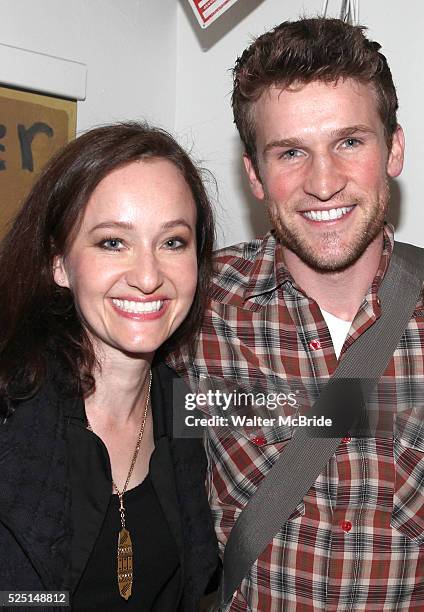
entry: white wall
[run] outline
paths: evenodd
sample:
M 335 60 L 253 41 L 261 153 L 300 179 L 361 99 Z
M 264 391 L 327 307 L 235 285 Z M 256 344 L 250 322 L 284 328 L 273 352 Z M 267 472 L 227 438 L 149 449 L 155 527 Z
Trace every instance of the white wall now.
M 176 0 L 0 0 L 0 42 L 11 45 L 82 62 L 88 66 L 87 95 L 86 101 L 78 103 L 78 132 L 98 124 L 118 120 L 146 118 L 150 121 L 172 130 L 174 123 L 176 63 Z
M 248 239 L 266 230 L 267 222 L 262 207 L 250 196 L 241 165 L 241 150 L 238 135 L 233 125 L 230 104 L 231 80 L 230 67 L 252 38 L 285 19 L 294 19 L 302 13 L 314 15 L 321 11 L 322 0 L 287 1 L 281 0 L 240 0 L 207 30 L 202 31 L 184 0 L 0 0 L 0 42 L 82 62 L 88 65 L 87 100 L 78 104 L 78 131 L 109 121 L 145 118 L 170 130 L 175 130 L 180 139 L 216 176 L 219 188 L 218 222 L 220 227 L 219 241 L 221 245 Z M 393 214 L 400 238 L 423 245 L 424 209 L 420 196 L 424 191 L 424 145 L 421 108 L 424 97 L 424 79 L 421 74 L 422 42 L 421 26 L 424 22 L 424 3 L 420 0 L 409 0 L 407 4 L 396 0 L 360 0 L 362 22 L 370 27 L 370 35 L 380 41 L 391 65 L 400 98 L 399 118 L 405 129 L 407 140 L 406 169 L 393 188 L 394 201 Z M 329 14 L 336 15 L 342 0 L 329 0 Z
M 186 8 L 186 0 L 181 0 L 178 7 L 176 132 L 188 146 L 194 142 L 194 151 L 215 174 L 219 187 L 219 220 L 220 226 L 219 241 L 222 245 L 249 239 L 265 230 L 268 224 L 261 205 L 250 196 L 240 161 L 241 149 L 237 132 L 233 125 L 230 105 L 231 79 L 230 68 L 254 35 L 258 35 L 285 19 L 296 19 L 300 14 L 316 15 L 321 11 L 322 0 L 307 0 L 303 2 L 286 2 L 282 0 L 240 0 L 206 31 L 201 31 Z M 422 25 L 424 21 L 424 3 L 420 0 L 410 0 L 406 3 L 394 0 L 360 0 L 360 21 L 369 27 L 369 35 L 381 43 L 392 70 L 400 101 L 399 119 L 406 132 L 407 144 L 406 165 L 402 176 L 393 186 L 392 219 L 396 222 L 398 238 L 424 246 L 424 183 L 424 129 L 422 125 L 424 90 L 424 79 L 421 68 L 424 55 L 422 48 Z M 337 17 L 342 0 L 329 0 L 329 14 Z

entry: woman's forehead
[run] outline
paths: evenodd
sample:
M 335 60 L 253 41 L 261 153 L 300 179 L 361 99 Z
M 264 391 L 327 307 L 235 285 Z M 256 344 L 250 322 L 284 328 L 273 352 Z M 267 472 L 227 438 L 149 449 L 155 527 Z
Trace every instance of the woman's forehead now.
M 88 200 L 83 213 L 81 226 L 86 229 L 98 224 L 107 222 L 130 226 L 135 226 L 143 223 L 152 226 L 179 218 L 190 224 L 196 222 L 196 209 L 191 190 L 178 167 L 167 159 L 155 158 L 130 163 L 111 172 L 98 184 Z

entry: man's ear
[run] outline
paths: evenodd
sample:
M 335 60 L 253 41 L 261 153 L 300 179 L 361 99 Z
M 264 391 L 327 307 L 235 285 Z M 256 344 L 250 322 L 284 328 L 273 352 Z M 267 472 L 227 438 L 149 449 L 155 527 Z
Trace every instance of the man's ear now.
M 251 159 L 245 153 L 243 156 L 243 160 L 245 168 L 249 181 L 251 190 L 253 194 L 257 199 L 262 200 L 265 198 L 265 195 L 261 180 L 259 176 Z
M 391 149 L 390 148 L 387 164 L 387 174 L 393 178 L 399 176 L 402 170 L 403 166 L 404 156 L 405 140 L 404 133 L 400 125 L 397 126 L 393 135 Z
M 58 255 L 54 257 L 53 264 L 53 275 L 55 283 L 60 286 L 69 288 L 69 281 L 64 264 L 62 256 Z

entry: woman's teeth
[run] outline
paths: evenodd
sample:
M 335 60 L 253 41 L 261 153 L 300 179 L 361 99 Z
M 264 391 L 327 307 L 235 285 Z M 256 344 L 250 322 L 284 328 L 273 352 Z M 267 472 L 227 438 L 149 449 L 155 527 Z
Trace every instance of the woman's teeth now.
M 301 213 L 307 218 L 314 221 L 326 221 L 338 219 L 345 215 L 353 209 L 353 205 L 348 207 L 342 207 L 325 210 L 309 211 Z
M 133 301 L 127 300 L 113 299 L 112 302 L 120 309 L 126 312 L 134 313 L 138 314 L 147 313 L 157 312 L 162 307 L 163 303 L 161 300 L 145 302 Z

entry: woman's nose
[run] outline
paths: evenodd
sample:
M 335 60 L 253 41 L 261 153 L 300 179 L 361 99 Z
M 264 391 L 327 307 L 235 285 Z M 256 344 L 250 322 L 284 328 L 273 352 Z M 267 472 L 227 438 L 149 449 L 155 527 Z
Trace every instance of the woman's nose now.
M 126 280 L 128 285 L 138 289 L 145 294 L 152 294 L 163 284 L 163 278 L 160 263 L 154 253 L 144 248 L 141 252 L 134 256 L 126 273 Z

